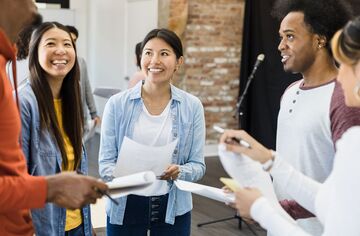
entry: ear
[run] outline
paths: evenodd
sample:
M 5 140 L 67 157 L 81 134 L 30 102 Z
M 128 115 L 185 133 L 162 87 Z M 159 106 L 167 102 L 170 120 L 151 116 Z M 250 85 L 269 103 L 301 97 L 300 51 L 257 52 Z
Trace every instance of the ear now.
M 325 47 L 327 43 L 327 40 L 325 36 L 318 36 L 317 40 L 318 42 L 318 47 L 319 49 Z
M 176 67 L 174 71 L 175 73 L 179 68 L 184 62 L 184 58 L 182 55 L 178 60 L 177 58 L 177 62 Z

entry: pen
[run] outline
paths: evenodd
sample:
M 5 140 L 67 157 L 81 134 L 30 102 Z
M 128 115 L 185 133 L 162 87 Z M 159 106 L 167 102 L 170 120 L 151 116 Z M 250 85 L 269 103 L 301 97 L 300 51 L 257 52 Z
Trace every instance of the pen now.
M 235 137 L 233 137 L 232 140 L 241 145 L 248 148 L 251 148 L 250 144 L 247 142 L 241 139 L 239 139 Z M 218 126 L 214 125 L 213 127 L 215 131 L 219 132 L 220 133 L 224 133 L 225 130 L 222 128 Z
M 111 197 L 108 192 L 100 190 L 101 189 L 95 188 L 95 192 L 96 191 L 101 194 L 107 196 L 114 204 L 119 205 L 118 201 Z M 76 173 L 82 175 L 84 174 L 79 170 L 77 168 Z

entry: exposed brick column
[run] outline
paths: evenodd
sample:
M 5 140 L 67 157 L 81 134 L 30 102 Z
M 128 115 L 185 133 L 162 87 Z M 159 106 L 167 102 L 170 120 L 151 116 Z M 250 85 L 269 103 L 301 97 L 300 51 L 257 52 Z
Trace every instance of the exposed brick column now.
M 181 36 L 184 45 L 185 57 L 185 63 L 182 69 L 174 80 L 174 83 L 179 87 L 199 97 L 204 105 L 207 130 L 207 142 L 208 144 L 217 142 L 219 135 L 212 130 L 213 123 L 219 125 L 225 128 L 237 128 L 237 122 L 233 117 L 239 86 L 239 77 L 243 23 L 244 5 L 244 0 L 192 0 L 188 2 L 188 17 L 185 31 Z M 170 11 L 169 22 L 181 12 L 172 9 L 177 4 L 170 4 Z M 184 0 L 172 0 L 172 3 L 179 2 L 184 2 Z

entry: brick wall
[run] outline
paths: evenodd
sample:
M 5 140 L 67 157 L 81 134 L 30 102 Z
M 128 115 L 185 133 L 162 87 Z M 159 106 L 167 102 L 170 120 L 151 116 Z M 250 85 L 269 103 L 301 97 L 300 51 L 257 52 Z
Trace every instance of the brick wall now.
M 217 143 L 219 135 L 213 131 L 212 126 L 215 124 L 225 128 L 237 128 L 237 122 L 233 117 L 239 86 L 239 79 L 242 35 L 244 7 L 244 0 L 185 0 L 188 4 L 188 13 L 185 31 L 181 36 L 184 45 L 185 63 L 174 82 L 177 86 L 199 97 L 204 106 L 207 130 L 207 144 Z M 177 6 L 176 2 L 184 2 L 184 0 L 172 0 L 170 7 L 170 11 L 169 22 L 178 13 L 173 8 Z

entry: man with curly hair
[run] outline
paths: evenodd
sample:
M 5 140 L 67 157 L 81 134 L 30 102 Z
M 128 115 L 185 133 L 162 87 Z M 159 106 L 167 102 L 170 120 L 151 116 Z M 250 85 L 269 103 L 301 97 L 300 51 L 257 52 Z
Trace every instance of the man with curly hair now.
M 285 71 L 293 73 L 300 73 L 303 78 L 289 86 L 282 97 L 278 120 L 276 151 L 298 170 L 319 182 L 324 182 L 332 170 L 335 152 L 335 143 L 348 128 L 360 124 L 360 110 L 356 108 L 349 108 L 345 106 L 343 94 L 340 84 L 336 82 L 338 70 L 332 55 L 329 41 L 338 29 L 343 27 L 350 18 L 351 14 L 348 5 L 340 0 L 277 0 L 273 9 L 273 15 L 282 22 L 279 30 L 280 40 L 278 48 L 281 53 L 281 60 Z M 322 229 L 316 218 L 291 199 L 275 180 L 274 186 L 281 204 L 290 215 L 295 218 L 304 229 L 313 235 L 321 235 Z

